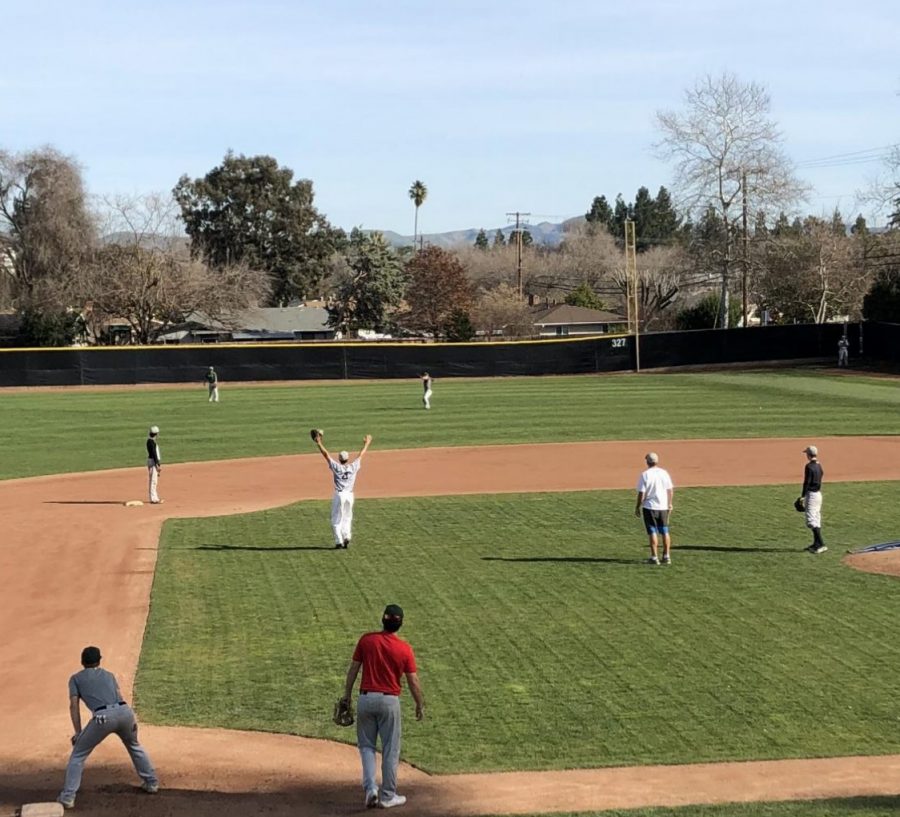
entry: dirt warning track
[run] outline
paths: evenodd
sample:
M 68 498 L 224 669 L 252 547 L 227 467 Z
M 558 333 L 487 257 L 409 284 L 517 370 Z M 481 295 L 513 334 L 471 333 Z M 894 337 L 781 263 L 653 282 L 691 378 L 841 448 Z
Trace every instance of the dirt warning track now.
M 65 686 L 84 644 L 100 644 L 129 698 L 146 621 L 160 529 L 164 519 L 241 513 L 331 496 L 330 485 L 318 454 L 165 466 L 160 488 L 165 505 L 128 508 L 122 503 L 145 496 L 146 470 L 139 468 L 0 482 L 0 565 L 5 591 L 0 597 L 0 796 L 0 813 L 24 802 L 55 797 L 69 750 Z M 90 814 L 193 815 L 317 815 L 353 813 L 362 807 L 357 754 L 354 747 L 281 735 L 141 726 L 165 790 L 159 797 L 133 795 L 133 775 L 122 747 L 108 740 L 91 758 L 77 808 Z M 900 793 L 900 756 L 589 770 L 432 777 L 405 767 L 400 781 L 410 800 L 403 813 L 424 815 L 543 812 L 750 800 Z M 609 442 L 377 451 L 368 454 L 358 497 L 372 497 L 632 488 L 646 451 L 656 449 L 681 486 L 798 483 L 807 439 L 752 440 Z M 829 481 L 900 480 L 900 437 L 818 438 Z M 855 567 L 900 575 L 900 551 L 849 557 Z

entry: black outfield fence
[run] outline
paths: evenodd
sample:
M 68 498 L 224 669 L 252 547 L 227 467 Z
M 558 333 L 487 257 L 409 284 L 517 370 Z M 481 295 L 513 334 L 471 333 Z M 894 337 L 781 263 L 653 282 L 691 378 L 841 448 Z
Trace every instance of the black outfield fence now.
M 217 344 L 183 346 L 105 347 L 50 349 L 0 349 L 0 386 L 113 385 L 120 384 L 201 382 L 207 366 L 215 366 L 223 382 L 254 381 L 385 378 L 411 378 L 428 370 L 434 377 L 575 374 L 626 371 L 636 367 L 633 336 L 600 336 L 588 338 L 498 343 L 393 343 Z M 837 341 L 845 328 L 839 324 L 809 325 L 646 334 L 640 337 L 640 368 L 837 357 Z M 864 324 L 864 349 L 868 358 L 900 360 L 900 325 Z M 851 361 L 860 354 L 860 325 L 850 324 Z

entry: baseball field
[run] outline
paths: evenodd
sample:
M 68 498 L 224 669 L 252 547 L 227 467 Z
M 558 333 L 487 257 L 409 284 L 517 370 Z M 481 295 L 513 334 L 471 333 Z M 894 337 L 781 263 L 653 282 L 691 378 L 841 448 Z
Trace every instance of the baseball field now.
M 408 613 L 403 635 L 415 646 L 428 705 L 425 722 L 406 722 L 401 782 L 415 814 L 593 813 L 643 815 L 883 815 L 900 809 L 900 717 L 895 690 L 900 651 L 894 633 L 900 606 L 897 552 L 845 558 L 846 551 L 900 536 L 896 492 L 900 478 L 900 382 L 808 370 L 437 382 L 430 412 L 421 410 L 418 383 L 360 382 L 222 388 L 222 403 L 209 405 L 201 388 L 0 392 L 0 507 L 6 526 L 0 561 L 11 592 L 0 602 L 4 644 L 0 791 L 56 794 L 68 730 L 63 688 L 84 643 L 100 643 L 110 666 L 130 689 L 166 791 L 133 807 L 140 814 L 345 813 L 360 807 L 353 736 L 328 718 L 358 634 L 376 626 L 384 603 L 400 602 Z M 670 568 L 644 565 L 646 535 L 633 515 L 634 482 L 651 447 L 675 478 L 674 557 Z M 376 437 L 357 484 L 353 547 L 334 552 L 328 524 L 329 474 L 306 434 L 310 426 L 324 427 L 328 447 L 358 449 L 365 432 Z M 806 443 L 818 443 L 826 476 L 823 532 L 830 551 L 817 558 L 802 552 L 810 537 L 790 504 L 798 492 Z M 129 813 L 127 756 L 106 743 L 88 765 L 81 802 L 101 813 Z M 161 426 L 163 507 L 125 508 L 124 501 L 144 498 L 143 438 L 150 423 Z

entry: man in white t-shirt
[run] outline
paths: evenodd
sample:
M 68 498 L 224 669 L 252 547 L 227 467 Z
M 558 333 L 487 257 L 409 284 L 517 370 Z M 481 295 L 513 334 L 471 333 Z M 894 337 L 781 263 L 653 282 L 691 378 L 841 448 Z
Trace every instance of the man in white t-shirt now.
M 372 440 L 372 436 L 367 434 L 364 439 L 364 444 L 358 455 L 351 461 L 348 451 L 341 451 L 336 462 L 322 444 L 322 437 L 319 433 L 315 439 L 318 449 L 328 463 L 331 470 L 335 488 L 331 512 L 331 523 L 334 535 L 336 549 L 348 549 L 352 536 L 352 526 L 355 480 L 361 464 L 361 459 L 365 454 Z
M 661 563 L 671 564 L 671 537 L 669 531 L 669 519 L 673 505 L 674 485 L 669 473 L 658 465 L 659 457 L 657 453 L 651 452 L 644 457 L 648 468 L 640 474 L 637 486 L 637 499 L 635 509 L 635 516 L 642 516 L 649 539 L 651 555 L 647 562 L 651 564 L 660 564 L 658 549 L 658 536 L 662 535 L 664 550 Z

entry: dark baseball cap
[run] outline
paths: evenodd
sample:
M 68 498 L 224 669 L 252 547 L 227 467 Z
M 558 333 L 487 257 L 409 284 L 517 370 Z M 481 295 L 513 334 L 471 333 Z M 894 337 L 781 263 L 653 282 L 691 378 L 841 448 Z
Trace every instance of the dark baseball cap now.
M 94 646 L 89 646 L 84 648 L 81 654 L 81 663 L 84 665 L 90 665 L 99 663 L 102 657 L 99 647 Z
M 383 615 L 383 619 L 403 619 L 404 615 L 403 609 L 399 605 L 393 604 L 386 605 Z

